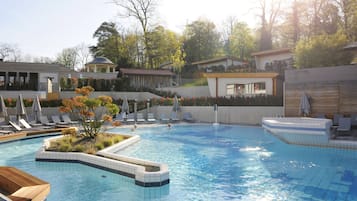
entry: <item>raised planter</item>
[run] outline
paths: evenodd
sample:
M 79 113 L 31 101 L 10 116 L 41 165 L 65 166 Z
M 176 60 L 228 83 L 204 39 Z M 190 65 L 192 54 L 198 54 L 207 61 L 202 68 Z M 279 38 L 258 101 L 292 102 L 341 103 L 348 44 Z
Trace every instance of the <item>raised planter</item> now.
M 50 146 L 50 141 L 60 138 L 61 136 L 45 139 L 42 147 L 36 154 L 36 161 L 63 162 L 75 162 L 87 165 L 106 170 L 135 179 L 135 184 L 146 187 L 161 186 L 169 183 L 169 173 L 167 165 L 125 156 L 112 153 L 114 152 L 123 149 L 135 143 L 140 140 L 140 136 L 136 135 L 121 142 L 111 146 L 98 152 L 97 155 L 92 155 L 84 153 L 70 152 L 60 152 L 46 151 L 46 148 Z

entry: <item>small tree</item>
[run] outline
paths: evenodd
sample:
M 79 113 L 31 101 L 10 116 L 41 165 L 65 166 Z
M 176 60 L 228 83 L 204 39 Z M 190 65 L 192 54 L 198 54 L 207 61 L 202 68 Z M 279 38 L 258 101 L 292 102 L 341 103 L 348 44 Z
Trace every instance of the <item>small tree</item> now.
M 324 34 L 316 36 L 306 40 L 300 40 L 297 44 L 295 50 L 295 62 L 297 67 L 300 68 L 325 67 L 328 66 L 334 66 L 350 64 L 353 58 L 353 54 L 347 51 L 342 50 L 344 49 L 342 48 L 348 44 L 348 40 L 346 35 L 341 32 L 337 32 L 336 34 L 330 35 Z
M 96 98 L 89 98 L 90 93 L 94 91 L 93 87 L 87 86 L 80 88 L 76 88 L 75 92 L 80 95 L 74 97 L 70 99 L 64 99 L 62 102 L 63 106 L 60 107 L 60 112 L 68 113 L 69 112 L 73 112 L 79 115 L 80 121 L 83 127 L 84 131 L 83 136 L 88 137 L 94 139 L 100 132 L 102 127 L 105 122 L 111 122 L 113 115 L 118 113 L 119 109 L 117 105 L 112 103 L 112 98 L 108 96 L 100 96 Z

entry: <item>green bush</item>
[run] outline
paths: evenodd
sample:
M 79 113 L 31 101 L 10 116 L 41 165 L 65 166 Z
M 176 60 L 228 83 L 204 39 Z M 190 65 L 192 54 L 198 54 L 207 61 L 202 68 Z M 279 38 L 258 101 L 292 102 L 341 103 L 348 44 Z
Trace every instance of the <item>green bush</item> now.
M 105 145 L 104 147 L 103 143 L 97 143 L 96 142 L 95 147 L 97 150 L 101 150 L 104 149 Z
M 114 143 L 113 142 L 111 139 L 107 139 L 103 141 L 103 145 L 105 148 L 110 146 Z
M 123 136 L 122 136 L 116 136 L 113 140 L 115 144 L 125 139 L 124 138 Z
M 83 152 L 84 151 L 84 147 L 81 145 L 76 145 L 73 150 L 73 151 L 78 152 Z
M 67 152 L 71 151 L 71 145 L 67 143 L 63 143 L 65 142 L 61 143 L 60 142 L 59 151 L 62 152 Z

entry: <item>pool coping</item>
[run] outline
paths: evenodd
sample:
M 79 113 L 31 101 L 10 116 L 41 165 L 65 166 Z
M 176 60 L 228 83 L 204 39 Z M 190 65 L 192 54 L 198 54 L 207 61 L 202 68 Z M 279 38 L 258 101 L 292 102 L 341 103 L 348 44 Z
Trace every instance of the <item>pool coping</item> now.
M 114 153 L 140 141 L 140 135 L 134 135 L 129 138 L 111 146 L 99 151 L 96 155 L 92 155 L 84 153 L 72 152 L 62 152 L 46 151 L 46 149 L 49 145 L 51 140 L 60 138 L 63 136 L 58 136 L 45 139 L 43 145 L 36 154 L 36 161 L 57 162 L 70 162 L 83 164 L 115 173 L 135 179 L 135 184 L 144 187 L 156 187 L 165 185 L 169 183 L 169 171 L 167 165 L 146 160 L 124 156 Z M 150 165 L 159 167 L 161 170 L 154 172 L 150 172 L 146 171 L 144 166 L 139 164 Z

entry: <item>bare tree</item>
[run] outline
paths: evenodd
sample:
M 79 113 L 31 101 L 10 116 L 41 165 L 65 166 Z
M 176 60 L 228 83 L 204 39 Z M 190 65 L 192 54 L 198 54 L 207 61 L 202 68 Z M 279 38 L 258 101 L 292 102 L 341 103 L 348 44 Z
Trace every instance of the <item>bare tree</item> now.
M 124 17 L 132 17 L 139 21 L 141 28 L 143 32 L 143 37 L 145 48 L 144 46 L 145 51 L 144 53 L 146 58 L 147 58 L 151 55 L 150 50 L 147 49 L 149 42 L 148 34 L 151 21 L 154 16 L 157 5 L 157 0 L 113 0 L 113 4 L 114 3 L 121 8 L 124 9 L 124 13 L 119 14 Z M 153 64 L 154 63 L 150 62 L 150 67 L 153 68 Z
M 56 63 L 57 62 L 63 65 L 68 68 L 75 69 L 73 68 L 77 65 L 78 61 L 77 51 L 76 48 L 65 48 L 67 49 L 63 49 L 62 52 L 57 55 Z
M 238 22 L 237 18 L 234 16 L 229 16 L 223 23 L 223 31 L 222 35 L 224 43 L 224 48 L 225 52 L 227 55 L 231 55 L 232 54 L 231 47 L 231 43 L 230 39 L 232 35 L 235 24 Z
M 76 66 L 78 70 L 84 67 L 86 63 L 87 63 L 91 56 L 91 54 L 89 50 L 89 45 L 84 43 L 81 43 L 75 47 L 77 55 L 77 66 Z
M 265 50 L 272 49 L 272 44 L 273 38 L 272 40 L 273 29 L 276 24 L 278 15 L 280 14 L 281 10 L 281 0 L 271 0 L 269 5 L 267 5 L 267 0 L 260 0 L 261 18 L 261 27 L 260 50 Z
M 0 43 L 0 59 L 5 60 L 16 62 L 20 60 L 21 56 L 21 52 L 19 48 L 15 45 L 6 43 Z

